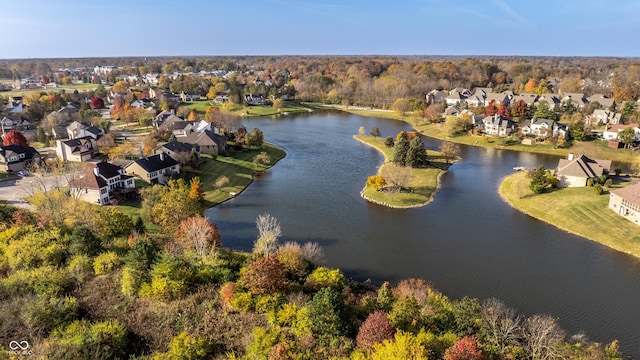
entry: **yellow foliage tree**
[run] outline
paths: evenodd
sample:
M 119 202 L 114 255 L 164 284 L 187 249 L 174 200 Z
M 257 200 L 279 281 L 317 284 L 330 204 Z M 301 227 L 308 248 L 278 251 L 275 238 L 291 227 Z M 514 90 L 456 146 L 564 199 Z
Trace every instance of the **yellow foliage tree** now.
M 528 82 L 526 84 L 524 90 L 528 93 L 533 93 L 535 92 L 537 87 L 538 87 L 538 82 L 536 79 L 532 78 L 530 78 Z

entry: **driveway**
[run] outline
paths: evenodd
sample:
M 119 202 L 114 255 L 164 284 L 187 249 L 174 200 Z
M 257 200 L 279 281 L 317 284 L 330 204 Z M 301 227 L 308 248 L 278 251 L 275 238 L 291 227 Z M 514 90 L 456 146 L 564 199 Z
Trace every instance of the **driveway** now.
M 62 175 L 56 175 L 44 177 L 40 175 L 32 175 L 34 176 L 25 177 L 15 180 L 8 180 L 0 183 L 0 199 L 5 200 L 12 205 L 23 208 L 32 208 L 24 199 L 31 196 L 35 191 L 48 191 L 68 185 L 68 180 L 66 176 Z

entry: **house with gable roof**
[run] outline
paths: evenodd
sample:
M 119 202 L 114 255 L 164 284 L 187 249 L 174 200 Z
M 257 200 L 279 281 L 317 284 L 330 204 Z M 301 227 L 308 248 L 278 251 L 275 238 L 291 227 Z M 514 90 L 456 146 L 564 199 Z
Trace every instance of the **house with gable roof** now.
M 595 123 L 596 125 L 601 124 L 609 124 L 613 125 L 621 123 L 621 113 L 619 113 L 604 109 L 596 109 L 592 114 L 589 119 L 591 123 Z
M 76 121 L 71 122 L 66 128 L 67 134 L 70 140 L 72 139 L 89 136 L 97 140 L 101 136 L 105 134 L 103 129 L 101 129 L 95 126 L 91 125 L 87 123 L 83 123 Z
M 539 119 L 534 117 L 529 124 L 526 125 L 521 128 L 522 133 L 527 134 L 534 135 L 538 137 L 544 138 L 551 137 L 561 137 L 566 138 L 568 133 L 566 125 L 561 124 L 554 120 L 546 119 Z
M 180 173 L 180 166 L 178 162 L 168 155 L 162 152 L 162 153 L 145 157 L 134 161 L 125 167 L 125 174 L 132 176 L 137 176 L 142 180 L 150 184 L 165 184 L 175 176 Z
M 517 125 L 512 121 L 498 114 L 493 115 L 495 116 L 488 116 L 482 119 L 484 130 L 486 134 L 500 137 L 504 137 L 508 136 L 516 131 Z
M 41 156 L 38 151 L 31 147 L 25 147 L 18 145 L 7 145 L 3 146 L 0 146 L 0 171 L 13 172 L 24 170 L 32 163 L 39 163 L 41 160 Z
M 123 199 L 135 189 L 134 177 L 125 174 L 125 171 L 119 166 L 106 162 L 86 164 L 82 171 L 78 174 L 69 182 L 69 186 L 71 195 L 90 203 L 102 205 L 110 204 L 115 199 Z
M 427 104 L 431 104 L 435 103 L 444 102 L 447 95 L 449 95 L 444 91 L 435 89 L 430 91 L 430 92 L 426 94 L 426 99 L 425 99 Z
M 208 130 L 206 130 L 202 132 L 195 132 L 191 133 L 185 138 L 181 138 L 181 141 L 192 144 L 199 145 L 201 153 L 216 155 L 226 155 L 228 152 L 227 138 L 224 136 Z
M 607 129 L 603 133 L 603 138 L 606 140 L 619 140 L 619 132 L 627 128 L 633 128 L 635 135 L 635 140 L 636 142 L 640 141 L 640 125 L 636 124 L 617 124 L 613 125 L 607 126 Z
M 63 161 L 73 161 L 82 162 L 91 160 L 98 152 L 98 148 L 96 139 L 90 136 L 81 137 L 67 140 L 56 140 L 56 154 L 58 158 Z
M 640 225 L 640 183 L 629 185 L 623 188 L 610 191 L 610 197 L 608 207 L 617 213 L 635 224 Z
M 587 185 L 588 179 L 599 177 L 603 175 L 608 175 L 611 167 L 611 160 L 601 160 L 591 159 L 584 155 L 574 157 L 573 153 L 570 153 L 567 159 L 560 159 L 556 168 L 555 173 L 559 181 L 559 187 L 583 187 Z
M 184 161 L 192 155 L 196 158 L 200 158 L 200 146 L 196 144 L 193 144 L 176 141 L 173 141 L 160 145 L 153 150 L 153 154 L 157 154 L 164 153 L 168 155 L 177 161 L 182 163 Z

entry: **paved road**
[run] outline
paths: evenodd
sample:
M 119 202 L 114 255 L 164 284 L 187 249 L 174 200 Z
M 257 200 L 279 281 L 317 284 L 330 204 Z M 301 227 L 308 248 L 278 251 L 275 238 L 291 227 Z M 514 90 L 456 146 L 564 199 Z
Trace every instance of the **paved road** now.
M 15 180 L 11 180 L 0 182 L 0 199 L 5 200 L 9 203 L 18 207 L 27 208 L 31 207 L 24 199 L 30 196 L 37 191 L 47 191 L 68 185 L 68 181 L 66 176 L 51 176 L 43 177 L 39 175 L 35 175 L 33 176 L 25 177 Z

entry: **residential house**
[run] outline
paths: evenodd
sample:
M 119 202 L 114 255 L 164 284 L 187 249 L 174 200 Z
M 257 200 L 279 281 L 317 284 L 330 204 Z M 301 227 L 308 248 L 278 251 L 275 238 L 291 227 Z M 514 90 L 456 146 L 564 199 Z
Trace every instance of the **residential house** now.
M 466 104 L 468 104 L 468 106 L 473 107 L 484 106 L 486 97 L 485 95 L 481 95 L 476 93 L 477 94 L 472 95 L 469 97 L 465 99 Z
M 460 114 L 461 110 L 459 106 L 460 105 L 453 105 L 447 107 L 444 112 L 444 117 L 451 116 L 451 115 L 456 116 L 457 116 Z
M 464 97 L 468 97 L 472 94 L 471 93 L 469 89 L 457 87 L 449 91 L 450 96 L 451 95 L 455 93 L 457 93 Z
M 611 160 L 599 160 L 591 159 L 584 155 L 574 157 L 573 153 L 570 153 L 567 159 L 560 159 L 557 166 L 555 173 L 559 181 L 559 187 L 583 187 L 587 185 L 587 179 L 594 178 L 604 175 L 608 175 L 611 165 Z
M 502 105 L 508 105 L 510 102 L 510 98 L 508 94 L 502 93 L 490 93 L 486 95 L 485 102 L 485 106 L 491 103 L 491 102 L 495 102 L 495 106 Z
M 22 102 L 10 101 L 3 107 L 3 111 L 13 114 L 20 113 L 26 110 L 26 106 Z
M 482 119 L 482 123 L 486 134 L 495 136 L 502 137 L 508 136 L 516 131 L 517 125 L 512 121 L 506 118 L 499 115 L 498 113 L 493 116 L 489 116 Z
M 186 163 L 193 155 L 196 159 L 200 157 L 200 146 L 196 144 L 185 143 L 177 141 L 173 141 L 160 145 L 153 150 L 153 154 L 159 154 L 164 153 L 168 155 L 180 163 Z
M 97 140 L 90 136 L 81 137 L 67 140 L 56 140 L 56 154 L 59 160 L 66 161 L 73 161 L 82 162 L 91 160 L 98 152 Z
M 78 113 L 79 111 L 79 106 L 74 106 L 76 105 L 70 103 L 62 107 L 58 110 L 58 113 L 64 114 L 68 114 L 73 115 Z
M 601 94 L 595 94 L 587 98 L 588 102 L 591 103 L 599 103 L 603 109 L 609 109 L 615 104 L 614 99 L 606 97 L 605 95 Z
M 8 145 L 4 146 L 0 146 L 0 171 L 13 172 L 24 170 L 30 165 L 34 163 L 38 164 L 41 160 L 41 155 L 32 147 L 25 147 L 18 145 Z
M 570 100 L 573 105 L 580 109 L 584 108 L 588 102 L 583 93 L 565 93 L 561 100 L 561 102 L 565 102 Z
M 133 108 L 145 108 L 145 104 L 144 101 L 138 99 L 134 101 L 129 105 Z
M 142 180 L 151 184 L 165 184 L 175 176 L 180 173 L 180 165 L 176 160 L 164 153 L 161 153 L 136 160 L 129 164 L 125 169 L 125 174 L 132 176 L 137 176 Z
M 561 102 L 560 100 L 560 96 L 556 94 L 552 94 L 546 93 L 548 94 L 543 94 L 538 97 L 535 103 L 537 107 L 538 106 L 543 102 L 547 104 L 549 109 L 552 110 L 556 109 L 556 107 L 560 106 Z
M 511 104 L 512 106 L 517 102 L 521 100 L 525 102 L 528 106 L 532 106 L 536 101 L 538 99 L 538 95 L 533 93 L 523 93 L 518 95 L 514 95 L 512 99 L 511 100 Z
M 154 119 L 152 123 L 154 127 L 159 128 L 160 128 L 160 126 L 166 122 L 173 123 L 185 120 L 177 116 L 172 112 L 168 111 L 164 111 L 160 112 Z
M 603 138 L 606 140 L 619 140 L 619 132 L 627 128 L 632 128 L 635 133 L 635 140 L 636 142 L 640 141 L 640 125 L 636 124 L 626 124 L 628 125 L 620 124 L 613 125 L 607 126 L 607 129 L 603 133 Z
M 190 134 L 185 138 L 181 139 L 184 142 L 192 144 L 199 145 L 201 153 L 216 155 L 225 155 L 228 153 L 228 149 L 226 137 L 209 130 L 206 130 L 202 132 L 194 132 Z
M 135 189 L 134 177 L 125 174 L 124 169 L 119 166 L 106 162 L 94 163 L 86 164 L 82 171 L 69 182 L 69 187 L 71 195 L 90 203 L 102 205 L 110 204 L 114 200 L 124 199 L 130 193 Z
M 14 114 L 16 115 L 11 115 L 3 117 L 0 121 L 0 127 L 1 125 L 3 135 L 7 133 L 8 131 L 13 130 L 23 131 L 28 130 L 32 130 L 35 128 L 28 119 L 18 114 Z
M 249 95 L 245 95 L 245 100 L 248 106 L 249 105 L 264 105 L 266 101 L 265 97 L 261 94 L 254 95 L 252 94 L 247 94 Z
M 201 96 L 197 94 L 188 94 L 184 92 L 183 91 L 180 95 L 180 100 L 183 102 L 191 102 L 200 100 Z
M 621 113 L 614 112 L 609 110 L 601 109 L 596 109 L 589 118 L 589 122 L 595 125 L 604 124 L 609 124 L 613 125 L 621 123 Z
M 640 183 L 629 185 L 623 188 L 610 191 L 609 208 L 616 212 L 618 214 L 638 225 L 640 225 Z
M 435 103 L 444 102 L 445 98 L 448 94 L 444 91 L 435 89 L 426 94 L 426 100 L 427 104 L 431 104 Z
M 89 136 L 97 140 L 101 136 L 105 134 L 104 130 L 87 123 L 83 123 L 76 121 L 74 121 L 66 127 L 68 138 L 72 139 Z
M 462 104 L 465 102 L 466 96 L 463 95 L 458 92 L 454 92 L 444 98 L 447 105 L 448 106 L 453 106 Z
M 568 133 L 566 125 L 560 124 L 554 120 L 546 119 L 541 119 L 533 118 L 530 123 L 526 125 L 521 128 L 522 133 L 530 135 L 534 135 L 537 137 L 545 138 L 550 137 L 561 137 L 566 138 Z

